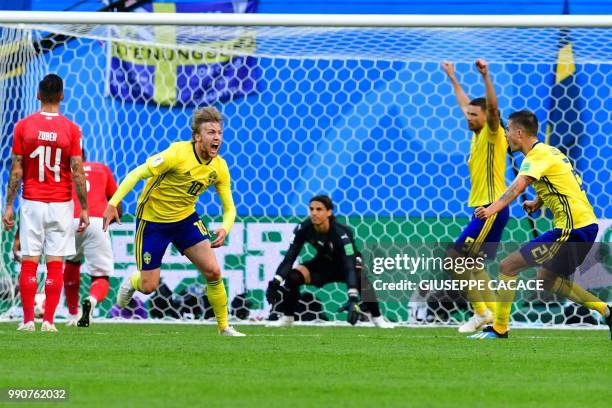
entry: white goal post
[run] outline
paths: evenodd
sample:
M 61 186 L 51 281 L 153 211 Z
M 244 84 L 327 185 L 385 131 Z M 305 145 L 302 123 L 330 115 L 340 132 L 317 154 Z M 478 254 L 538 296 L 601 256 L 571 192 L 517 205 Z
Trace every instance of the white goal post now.
M 366 250 L 392 244 L 404 249 L 416 244 L 454 242 L 472 214 L 467 206 L 469 134 L 451 87 L 439 66 L 443 60 L 455 61 L 458 78 L 470 97 L 484 96 L 483 82 L 473 65 L 477 57 L 488 60 L 503 120 L 514 110 L 531 109 L 540 118 L 542 139 L 564 150 L 581 175 L 600 222 L 599 242 L 610 242 L 612 235 L 609 180 L 612 167 L 610 97 L 612 83 L 612 18 L 600 15 L 357 15 L 104 13 L 3 11 L 0 15 L 0 103 L 2 163 L 2 181 L 6 186 L 14 122 L 37 110 L 36 85 L 45 73 L 56 72 L 65 79 L 66 95 L 62 111 L 82 127 L 88 158 L 108 164 L 120 180 L 138 163 L 177 140 L 189 138 L 190 115 L 195 106 L 216 105 L 226 118 L 222 155 L 229 164 L 239 216 L 226 244 L 217 253 L 235 315 L 261 321 L 271 312 L 262 294 L 289 244 L 295 224 L 307 217 L 308 198 L 325 192 L 334 199 L 339 220 L 353 227 L 359 248 Z M 165 288 L 152 296 L 139 296 L 138 311 L 123 314 L 151 319 L 204 319 L 209 316 L 201 279 L 187 260 L 169 248 L 162 273 Z M 469 308 L 461 295 L 444 293 L 380 294 L 385 317 L 398 322 L 459 323 L 469 315 Z M 530 325 L 581 324 L 596 326 L 598 317 L 556 297 L 527 291 L 518 293 L 512 320 Z M 100 317 L 116 316 L 111 299 L 122 279 L 134 271 L 133 232 L 136 192 L 126 196 L 124 224 L 113 229 L 115 272 L 109 297 L 99 308 Z M 346 299 L 343 283 L 320 288 L 305 286 L 299 313 L 303 320 L 343 321 L 344 315 L 336 312 Z M 12 232 L 3 232 L 0 280 L 0 316 L 17 318 L 20 310 L 16 288 L 19 266 L 11 257 Z M 552 226 L 546 213 L 528 221 L 517 202 L 511 206 L 511 219 L 504 235 L 502 253 Z M 611 299 L 610 258 L 603 243 L 597 259 L 576 280 L 606 300 Z M 211 229 L 220 221 L 220 205 L 215 195 L 206 193 L 198 209 Z M 506 179 L 509 183 L 520 160 L 518 153 L 515 162 L 508 156 Z M 489 269 L 494 276 L 501 254 Z M 306 249 L 303 260 L 313 253 Z

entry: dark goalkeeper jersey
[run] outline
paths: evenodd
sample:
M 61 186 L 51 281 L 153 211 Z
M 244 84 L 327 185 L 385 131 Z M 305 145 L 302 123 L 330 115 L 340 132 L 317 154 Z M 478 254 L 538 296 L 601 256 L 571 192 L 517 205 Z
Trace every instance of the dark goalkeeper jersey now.
M 354 289 L 358 288 L 358 280 L 355 268 L 356 256 L 356 251 L 352 232 L 349 227 L 330 220 L 330 230 L 324 234 L 320 234 L 316 232 L 314 226 L 310 220 L 306 220 L 297 226 L 294 231 L 294 238 L 283 260 L 277 270 L 276 274 L 284 278 L 287 276 L 305 243 L 311 244 L 317 252 L 316 257 L 320 257 L 328 261 L 337 265 L 339 269 L 343 270 L 348 287 Z

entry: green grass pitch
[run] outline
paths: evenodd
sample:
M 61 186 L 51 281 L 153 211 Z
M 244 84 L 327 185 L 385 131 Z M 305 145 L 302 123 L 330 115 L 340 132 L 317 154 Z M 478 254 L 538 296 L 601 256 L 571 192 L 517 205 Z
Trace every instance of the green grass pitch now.
M 217 407 L 259 406 L 272 407 L 404 407 L 490 407 L 494 406 L 571 407 L 609 407 L 612 396 L 612 345 L 607 331 L 571 330 L 514 330 L 507 341 L 469 340 L 450 328 L 398 328 L 391 330 L 342 327 L 301 327 L 273 329 L 256 326 L 237 326 L 250 337 L 238 338 L 219 337 L 213 325 L 96 324 L 87 329 L 58 326 L 59 334 L 16 332 L 16 323 L 1 323 L 2 347 L 0 357 L 0 388 L 68 387 L 69 400 L 54 406 L 145 406 L 149 407 L 186 406 Z

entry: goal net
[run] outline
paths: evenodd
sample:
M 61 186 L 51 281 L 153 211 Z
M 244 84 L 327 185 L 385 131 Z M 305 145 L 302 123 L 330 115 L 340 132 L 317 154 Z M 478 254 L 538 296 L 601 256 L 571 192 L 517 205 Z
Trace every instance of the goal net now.
M 612 235 L 611 179 L 612 159 L 611 136 L 612 32 L 605 28 L 398 27 L 222 26 L 75 24 L 3 24 L 0 28 L 0 101 L 3 185 L 8 177 L 13 124 L 37 109 L 36 86 L 45 73 L 57 73 L 66 81 L 62 112 L 82 127 L 87 160 L 107 163 L 119 181 L 138 164 L 176 140 L 189 140 L 191 115 L 195 106 L 216 105 L 225 117 L 223 156 L 229 164 L 238 216 L 226 244 L 216 252 L 229 295 L 230 309 L 235 318 L 263 320 L 272 312 L 263 294 L 292 238 L 293 227 L 308 216 L 308 199 L 323 192 L 333 197 L 339 221 L 353 227 L 358 247 L 365 250 L 387 245 L 407 246 L 452 243 L 472 216 L 467 204 L 470 183 L 467 165 L 471 136 L 440 62 L 454 61 L 458 78 L 470 97 L 484 96 L 484 84 L 473 63 L 478 57 L 488 60 L 503 120 L 514 110 L 532 109 L 541 121 L 540 137 L 566 153 L 584 180 L 584 187 L 600 221 L 599 241 L 609 242 Z M 129 310 L 118 310 L 113 303 L 119 283 L 134 271 L 134 216 L 140 185 L 125 198 L 123 223 L 112 228 L 115 265 L 109 296 L 98 308 L 98 316 L 150 319 L 206 319 L 212 317 L 202 279 L 187 259 L 170 247 L 164 259 L 161 285 L 153 295 L 137 294 Z M 385 317 L 396 322 L 459 323 L 471 314 L 462 293 L 408 290 L 399 294 L 379 293 Z M 597 325 L 600 317 L 551 294 L 518 290 L 512 320 L 532 325 L 569 324 Z M 303 286 L 298 315 L 302 321 L 344 321 L 347 314 L 337 312 L 346 300 L 345 284 L 330 284 L 322 288 Z M 20 308 L 17 292 L 19 264 L 12 259 L 13 231 L 3 233 L 0 284 L 0 315 L 19 318 Z M 529 221 L 518 200 L 510 206 L 511 216 L 502 241 L 518 245 L 529 240 L 535 232 L 553 228 L 549 214 L 543 213 Z M 603 245 L 597 249 L 591 268 L 575 279 L 608 301 L 612 284 L 610 257 Z M 198 210 L 211 231 L 221 222 L 219 199 L 210 191 L 200 198 Z M 507 182 L 513 179 L 523 155 L 517 154 L 514 163 L 508 155 Z M 488 264 L 493 278 L 499 261 L 512 248 L 501 246 L 496 260 Z M 81 297 L 88 292 L 89 277 L 83 276 Z M 307 260 L 314 252 L 306 247 L 301 259 Z M 522 274 L 524 280 L 535 277 L 535 269 Z

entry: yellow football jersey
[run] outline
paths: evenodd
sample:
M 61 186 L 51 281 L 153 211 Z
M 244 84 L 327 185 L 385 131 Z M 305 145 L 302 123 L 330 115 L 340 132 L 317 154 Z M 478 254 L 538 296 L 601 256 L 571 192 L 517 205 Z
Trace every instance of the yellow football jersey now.
M 492 203 L 505 191 L 506 187 L 505 179 L 507 143 L 504 131 L 501 124 L 496 132 L 491 131 L 487 123 L 485 125 L 478 134 L 474 132 L 472 139 L 468 165 L 470 173 L 471 187 L 468 202 L 469 207 L 476 207 L 486 205 Z
M 538 195 L 546 206 L 550 208 L 553 214 L 555 228 L 577 229 L 597 222 L 593 209 L 587 198 L 586 193 L 581 189 L 582 180 L 575 172 L 568 158 L 556 148 L 546 144 L 538 142 L 526 156 L 522 163 L 519 175 L 529 176 L 536 180 L 533 185 Z
M 146 164 L 153 175 L 148 181 L 138 200 L 137 217 L 147 221 L 166 223 L 180 221 L 195 212 L 195 205 L 199 195 L 213 185 L 222 200 L 224 210 L 229 207 L 234 208 L 230 187 L 230 176 L 227 164 L 221 157 L 217 156 L 207 163 L 203 163 L 197 155 L 194 144 L 189 141 L 172 143 L 165 151 L 154 155 L 147 159 Z M 225 228 L 228 233 L 230 225 Z

